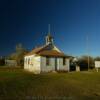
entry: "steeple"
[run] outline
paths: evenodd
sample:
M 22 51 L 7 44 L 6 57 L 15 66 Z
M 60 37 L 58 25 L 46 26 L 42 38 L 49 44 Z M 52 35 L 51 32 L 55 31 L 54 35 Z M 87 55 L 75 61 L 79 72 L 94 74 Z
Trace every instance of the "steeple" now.
M 53 44 L 53 37 L 51 36 L 50 29 L 50 23 L 48 26 L 48 33 L 46 37 L 46 45 L 49 44 Z

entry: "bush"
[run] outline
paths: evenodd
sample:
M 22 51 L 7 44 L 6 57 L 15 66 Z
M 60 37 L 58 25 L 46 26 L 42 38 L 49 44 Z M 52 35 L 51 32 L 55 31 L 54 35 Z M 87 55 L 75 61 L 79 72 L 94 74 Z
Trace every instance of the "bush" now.
M 79 65 L 81 70 L 87 70 L 88 68 L 88 56 L 81 56 L 83 57 L 79 58 L 78 65 Z M 89 68 L 92 69 L 94 68 L 94 59 L 93 58 L 89 56 Z

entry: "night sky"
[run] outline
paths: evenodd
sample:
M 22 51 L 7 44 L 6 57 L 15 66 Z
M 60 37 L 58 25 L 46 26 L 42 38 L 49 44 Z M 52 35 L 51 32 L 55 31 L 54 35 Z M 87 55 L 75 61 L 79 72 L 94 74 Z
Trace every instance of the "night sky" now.
M 87 54 L 87 48 L 86 43 L 87 45 L 86 38 L 86 37 L 88 33 L 89 40 L 88 45 L 89 43 L 89 52 L 91 56 L 100 56 L 100 0 L 0 0 L 0 56 L 8 55 L 14 51 L 16 44 L 21 43 L 22 43 L 24 47 L 30 50 L 36 46 L 44 45 L 45 41 L 45 37 L 48 32 L 48 24 L 52 25 L 51 26 L 51 33 L 54 38 L 55 45 L 58 47 L 67 54 L 77 56 L 83 55 Z

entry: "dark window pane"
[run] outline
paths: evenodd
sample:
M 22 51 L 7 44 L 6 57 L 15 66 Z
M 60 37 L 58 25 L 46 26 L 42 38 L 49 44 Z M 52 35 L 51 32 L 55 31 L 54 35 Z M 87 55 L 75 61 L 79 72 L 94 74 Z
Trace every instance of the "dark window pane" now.
M 66 58 L 63 58 L 63 65 L 66 65 Z
M 46 65 L 50 65 L 50 58 L 48 57 L 46 57 Z

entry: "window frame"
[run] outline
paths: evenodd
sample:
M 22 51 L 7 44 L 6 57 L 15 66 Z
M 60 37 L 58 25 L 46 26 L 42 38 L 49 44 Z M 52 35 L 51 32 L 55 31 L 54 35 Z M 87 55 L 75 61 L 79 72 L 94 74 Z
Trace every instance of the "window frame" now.
M 30 63 L 30 58 L 28 58 L 28 66 Z
M 50 66 L 50 57 L 47 56 L 46 59 L 46 66 Z
M 67 58 L 63 57 L 63 66 L 66 65 L 66 59 Z

